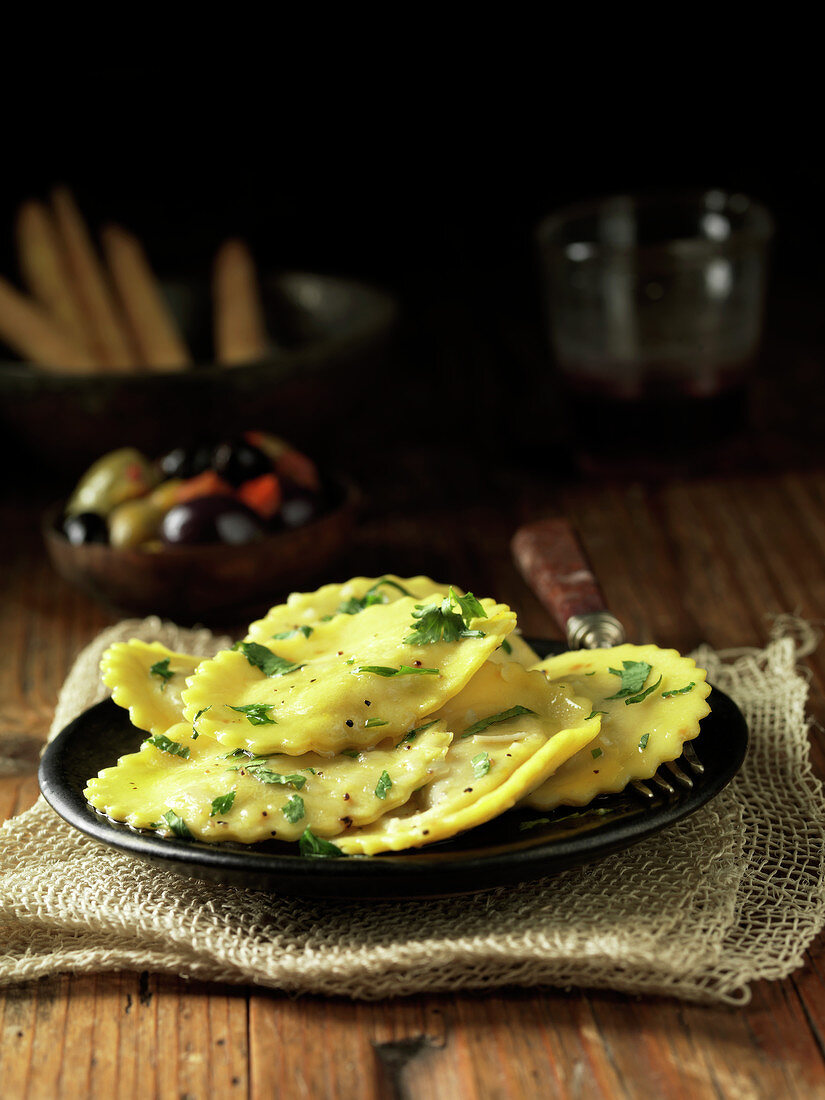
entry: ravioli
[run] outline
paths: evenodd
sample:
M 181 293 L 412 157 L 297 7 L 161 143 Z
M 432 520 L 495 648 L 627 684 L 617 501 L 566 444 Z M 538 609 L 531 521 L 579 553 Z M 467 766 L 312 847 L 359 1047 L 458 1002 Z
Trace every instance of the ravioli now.
M 344 755 L 327 758 L 310 753 L 296 758 L 273 754 L 260 763 L 245 754 L 227 754 L 226 747 L 206 737 L 193 738 L 191 725 L 181 722 L 165 731 L 165 751 L 150 741 L 89 781 L 84 794 L 90 804 L 110 817 L 136 827 L 190 835 L 199 840 L 250 843 L 271 839 L 296 841 L 308 826 L 317 836 L 333 837 L 353 825 L 362 825 L 407 802 L 413 792 L 427 782 L 446 754 L 452 735 L 439 722 L 393 748 L 368 750 L 352 758 Z
M 561 804 L 582 806 L 599 795 L 620 792 L 632 781 L 649 779 L 661 764 L 679 758 L 684 743 L 698 735 L 700 720 L 710 712 L 706 672 L 674 650 L 628 644 L 606 649 L 573 651 L 543 660 L 538 666 L 552 683 L 563 684 L 593 699 L 593 710 L 603 712 L 600 732 L 593 744 L 573 757 L 525 800 L 529 805 L 546 811 Z M 645 665 L 651 669 L 642 680 Z
M 181 695 L 187 678 L 193 674 L 203 658 L 173 652 L 158 642 L 146 643 L 137 639 L 126 642 L 118 642 L 109 647 L 102 656 L 100 667 L 102 680 L 111 689 L 114 702 L 129 711 L 132 724 L 153 734 L 163 733 L 172 725 L 181 721 L 183 705 Z
M 488 662 L 459 694 L 437 713 L 442 724 L 453 731 L 453 742 L 437 775 L 400 810 L 386 815 L 367 826 L 349 831 L 335 841 L 344 853 L 369 855 L 430 844 L 481 824 L 513 807 L 517 802 L 599 734 L 600 716 L 590 717 L 589 700 L 570 695 L 563 687 L 548 684 L 539 673 L 527 671 L 514 661 L 504 664 Z M 496 719 L 478 732 L 471 732 L 491 719 Z M 501 717 L 512 711 L 513 717 Z
M 417 597 L 401 597 L 393 603 L 373 605 L 354 615 L 339 614 L 327 622 L 318 622 L 309 638 L 300 632 L 252 650 L 228 650 L 201 664 L 182 694 L 185 718 L 191 723 L 199 715 L 198 730 L 230 748 L 244 748 L 256 753 L 281 752 L 296 756 L 311 751 L 332 755 L 346 749 L 370 749 L 387 738 L 396 740 L 458 693 L 515 626 L 516 618 L 511 610 L 490 600 L 479 601 L 487 616 L 468 619 L 467 637 L 421 645 L 407 640 L 422 620 L 415 617 Z M 264 720 L 253 726 L 248 722 L 245 711 L 253 707 Z M 269 675 L 254 663 L 250 654 L 273 669 Z

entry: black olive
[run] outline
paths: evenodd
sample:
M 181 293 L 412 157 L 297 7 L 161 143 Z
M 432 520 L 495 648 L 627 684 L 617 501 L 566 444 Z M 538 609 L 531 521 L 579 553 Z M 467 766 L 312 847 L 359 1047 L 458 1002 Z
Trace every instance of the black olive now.
M 65 517 L 63 522 L 62 529 L 69 542 L 76 546 L 92 543 L 108 543 L 108 529 L 106 521 L 101 515 L 93 512 L 85 512 Z
M 224 495 L 212 495 L 199 498 L 174 506 L 164 517 L 161 527 L 161 537 L 166 544 L 185 545 L 212 543 L 222 543 L 238 546 L 257 540 L 263 536 L 264 529 L 258 517 L 241 502 Z
M 212 448 L 208 445 L 199 445 L 191 448 L 179 447 L 169 452 L 160 459 L 158 464 L 164 476 L 169 479 L 176 478 L 187 479 L 198 475 L 211 467 L 212 461 Z
M 238 440 L 230 443 L 224 442 L 215 447 L 212 457 L 212 467 L 226 481 L 234 487 L 264 474 L 272 472 L 273 464 L 267 455 L 260 449 L 242 440 Z
M 322 509 L 322 501 L 319 496 L 304 489 L 301 493 L 295 492 L 282 502 L 279 514 L 285 527 L 294 528 L 302 526 L 310 522 L 318 516 Z

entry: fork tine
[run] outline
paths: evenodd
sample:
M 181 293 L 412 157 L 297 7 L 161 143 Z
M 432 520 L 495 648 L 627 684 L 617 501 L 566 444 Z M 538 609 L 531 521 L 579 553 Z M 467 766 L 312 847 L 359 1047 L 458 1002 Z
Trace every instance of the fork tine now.
M 704 766 L 699 759 L 691 742 L 686 742 L 683 746 L 682 758 L 695 775 L 702 775 L 705 770 Z
M 668 762 L 664 765 L 673 779 L 678 785 L 684 789 L 692 789 L 694 784 L 691 778 L 680 768 L 676 762 Z
M 654 797 L 653 793 L 647 785 L 643 782 L 638 780 L 633 780 L 630 785 L 631 789 L 640 797 L 646 801 L 652 801 Z
M 675 794 L 675 788 L 666 780 L 657 773 L 652 777 L 650 782 L 654 784 L 660 791 L 666 795 L 670 796 Z

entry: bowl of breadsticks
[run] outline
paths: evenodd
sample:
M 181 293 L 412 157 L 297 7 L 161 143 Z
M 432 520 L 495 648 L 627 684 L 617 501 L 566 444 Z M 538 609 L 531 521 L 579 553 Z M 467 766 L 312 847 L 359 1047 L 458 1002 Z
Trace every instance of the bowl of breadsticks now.
M 252 423 L 287 431 L 300 446 L 317 446 L 319 430 L 346 417 L 350 406 L 359 408 L 382 366 L 398 311 L 394 299 L 383 291 L 348 278 L 300 272 L 260 275 L 247 243 L 229 239 L 218 248 L 212 267 L 201 279 L 172 282 L 157 278 L 139 238 L 120 226 L 108 225 L 93 235 L 69 190 L 60 186 L 47 201 L 26 201 L 17 214 L 15 230 L 19 272 L 15 279 L 0 274 L 0 426 L 6 446 L 69 478 L 104 451 L 128 444 L 151 453 L 208 436 L 232 436 Z

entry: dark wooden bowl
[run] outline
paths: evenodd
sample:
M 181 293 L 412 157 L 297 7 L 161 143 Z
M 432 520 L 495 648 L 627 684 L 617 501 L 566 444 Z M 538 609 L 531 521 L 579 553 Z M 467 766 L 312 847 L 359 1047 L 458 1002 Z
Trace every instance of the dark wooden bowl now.
M 351 279 L 307 273 L 286 273 L 266 279 L 262 287 L 269 331 L 277 341 L 269 357 L 260 362 L 228 368 L 211 363 L 211 317 L 208 287 L 196 282 L 164 284 L 168 300 L 199 363 L 189 370 L 167 373 L 55 374 L 18 362 L 4 362 L 0 346 L 0 449 L 16 462 L 27 460 L 48 473 L 50 482 L 70 484 L 102 453 L 129 444 L 149 455 L 161 455 L 172 448 L 211 439 L 230 438 L 248 429 L 271 430 L 320 459 L 319 446 L 330 428 L 375 415 L 368 396 L 378 392 L 397 309 L 394 298 L 383 291 Z
M 324 571 L 346 547 L 354 526 L 359 493 L 350 483 L 334 483 L 330 510 L 305 526 L 273 534 L 244 546 L 209 545 L 168 547 L 157 551 L 118 548 L 100 544 L 73 546 L 59 529 L 64 506 L 56 505 L 43 516 L 43 533 L 49 556 L 59 574 L 94 597 L 117 610 L 141 615 L 158 614 L 183 624 L 239 622 L 253 618 L 296 589 L 321 578 Z

